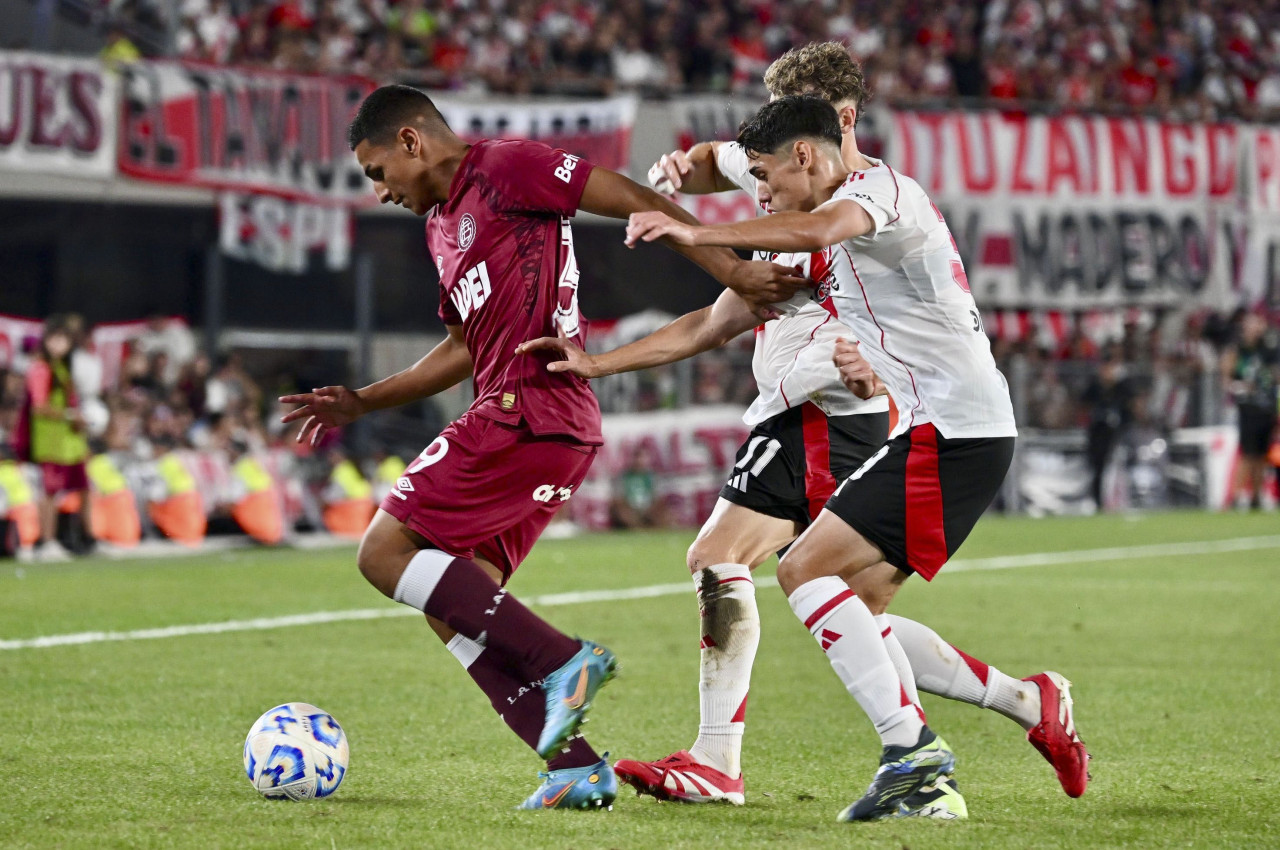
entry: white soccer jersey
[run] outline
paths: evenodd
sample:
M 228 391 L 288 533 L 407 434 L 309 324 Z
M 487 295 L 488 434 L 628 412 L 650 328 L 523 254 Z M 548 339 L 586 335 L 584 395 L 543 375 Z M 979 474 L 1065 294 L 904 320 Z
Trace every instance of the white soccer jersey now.
M 914 179 L 897 173 L 883 163 L 872 160 L 873 168 L 852 173 L 827 204 L 847 198 L 862 206 L 874 220 L 875 230 L 827 249 L 828 275 L 819 288 L 861 342 L 862 352 L 891 393 L 900 413 L 896 432 L 931 421 L 945 438 L 1011 437 L 1017 434 L 1007 383 L 995 365 L 956 245 L 941 214 Z
M 838 320 L 831 311 L 802 295 L 796 301 L 795 312 L 757 327 L 753 358 L 753 373 L 758 386 L 758 395 L 743 417 L 747 426 L 754 427 L 769 418 L 809 400 L 828 416 L 888 412 L 888 399 L 881 397 L 865 400 L 857 398 L 844 386 L 832 361 L 834 344 L 838 338 L 855 339 L 852 331 Z M 750 162 L 737 142 L 718 145 L 716 156 L 718 168 L 725 177 L 756 198 L 758 181 L 749 174 Z M 773 254 L 757 252 L 756 258 L 770 260 L 786 266 L 799 266 L 805 274 L 810 274 L 810 254 Z

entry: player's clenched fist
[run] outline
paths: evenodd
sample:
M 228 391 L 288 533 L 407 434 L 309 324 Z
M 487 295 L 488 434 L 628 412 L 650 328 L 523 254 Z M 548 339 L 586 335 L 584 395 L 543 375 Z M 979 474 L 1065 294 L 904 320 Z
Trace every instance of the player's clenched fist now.
M 853 394 L 862 399 L 868 399 L 882 392 L 884 387 L 877 377 L 869 362 L 861 355 L 858 342 L 849 342 L 841 338 L 834 345 L 833 362 L 838 369 L 843 383 Z
M 663 155 L 648 171 L 648 180 L 652 188 L 663 194 L 675 194 L 682 186 L 684 177 L 689 174 L 693 167 L 685 151 L 677 150 Z

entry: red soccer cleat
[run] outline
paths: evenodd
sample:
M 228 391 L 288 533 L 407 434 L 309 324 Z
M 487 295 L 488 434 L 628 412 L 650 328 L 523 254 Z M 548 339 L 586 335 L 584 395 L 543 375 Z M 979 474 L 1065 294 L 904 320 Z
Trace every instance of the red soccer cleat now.
M 619 780 L 633 786 L 639 794 L 648 794 L 662 800 L 696 803 L 725 802 L 740 806 L 745 803 L 744 784 L 741 776 L 734 779 L 715 769 L 698 762 L 686 751 L 680 751 L 665 758 L 652 762 L 621 760 L 615 763 L 614 770 Z
M 1041 697 L 1041 722 L 1027 733 L 1028 740 L 1054 768 L 1065 793 L 1076 799 L 1084 794 L 1090 778 L 1088 771 L 1089 754 L 1075 729 L 1072 711 L 1073 702 L 1069 690 L 1071 683 L 1057 672 L 1046 672 L 1023 679 L 1038 686 Z

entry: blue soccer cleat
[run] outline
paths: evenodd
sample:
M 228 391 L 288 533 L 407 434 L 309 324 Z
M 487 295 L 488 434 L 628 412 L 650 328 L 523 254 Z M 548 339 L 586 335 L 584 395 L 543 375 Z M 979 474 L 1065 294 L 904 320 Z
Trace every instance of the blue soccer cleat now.
M 563 665 L 543 680 L 546 701 L 545 720 L 536 750 L 543 759 L 549 759 L 562 749 L 569 739 L 576 734 L 597 691 L 614 676 L 617 668 L 616 656 L 610 650 L 584 639 L 580 650 Z
M 611 808 L 617 794 L 618 782 L 615 773 L 608 763 L 607 752 L 602 760 L 592 765 L 538 773 L 545 782 L 517 808 L 524 810 L 555 809 L 584 809 Z
M 880 765 L 865 795 L 842 811 L 837 818 L 842 821 L 866 821 L 901 816 L 903 803 L 926 786 L 936 783 L 942 776 L 954 773 L 955 757 L 945 741 L 926 726 L 914 747 L 885 746 Z

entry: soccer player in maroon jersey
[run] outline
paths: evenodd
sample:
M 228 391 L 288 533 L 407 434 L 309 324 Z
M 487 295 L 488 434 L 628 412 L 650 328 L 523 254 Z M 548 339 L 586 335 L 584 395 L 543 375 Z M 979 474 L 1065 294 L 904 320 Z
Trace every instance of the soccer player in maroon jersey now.
M 425 398 L 474 376 L 475 402 L 413 461 L 382 504 L 359 548 L 358 565 L 365 577 L 384 594 L 422 611 L 512 730 L 549 762 L 546 780 L 521 808 L 585 808 L 611 805 L 618 784 L 610 766 L 576 732 L 596 692 L 615 673 L 616 657 L 603 646 L 565 636 L 507 594 L 505 584 L 557 510 L 579 486 L 602 440 L 599 407 L 585 379 L 545 370 L 550 355 L 516 356 L 518 343 L 545 335 L 583 338 L 577 302 L 578 273 L 569 219 L 578 209 L 625 220 L 632 211 L 661 210 L 688 222 L 697 221 L 665 198 L 629 179 L 538 142 L 486 140 L 470 146 L 453 133 L 427 95 L 406 86 L 387 86 L 368 95 L 349 129 L 349 141 L 379 198 L 427 216 L 426 240 L 440 276 L 440 312 L 448 337 L 411 368 L 359 390 L 331 386 L 280 400 L 300 404 L 283 421 L 305 420 L 298 439 L 316 438 L 371 411 Z M 726 249 L 677 249 L 762 310 L 809 283 L 784 266 L 745 262 Z

